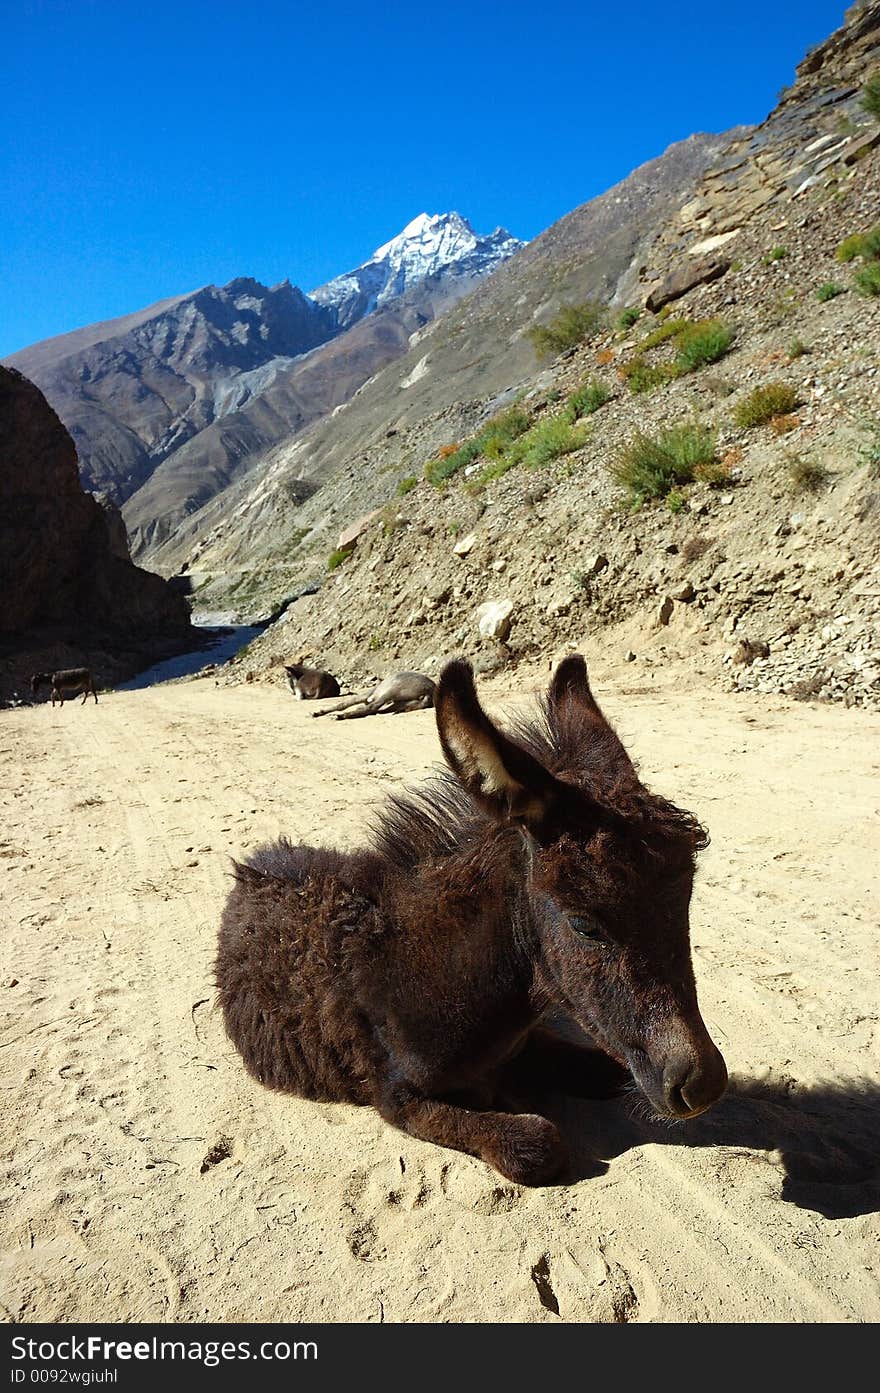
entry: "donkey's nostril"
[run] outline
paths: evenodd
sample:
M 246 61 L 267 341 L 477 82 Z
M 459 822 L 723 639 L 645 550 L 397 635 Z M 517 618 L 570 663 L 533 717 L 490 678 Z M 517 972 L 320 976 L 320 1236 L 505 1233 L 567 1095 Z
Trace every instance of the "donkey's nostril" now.
M 684 1117 L 693 1116 L 705 1110 L 720 1098 L 725 1089 L 727 1081 L 727 1070 L 720 1052 L 713 1048 L 712 1052 L 697 1059 L 691 1058 L 670 1061 L 664 1072 L 664 1096 L 668 1107 L 673 1114 Z

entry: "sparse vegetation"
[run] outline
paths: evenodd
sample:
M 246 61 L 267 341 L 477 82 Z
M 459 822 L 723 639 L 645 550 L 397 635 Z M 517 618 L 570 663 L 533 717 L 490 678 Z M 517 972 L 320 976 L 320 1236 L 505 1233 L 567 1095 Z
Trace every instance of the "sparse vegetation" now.
M 671 513 L 676 514 L 680 513 L 685 507 L 685 499 L 679 490 L 673 489 L 667 495 L 665 501 L 666 506 Z
M 793 361 L 809 353 L 809 348 L 800 338 L 794 337 L 789 343 L 786 350 L 789 360 Z
M 516 440 L 529 430 L 531 423 L 531 416 L 519 404 L 515 404 L 500 413 L 491 420 L 479 438 L 482 443 L 481 452 L 488 459 L 500 459 Z
M 858 290 L 864 295 L 871 297 L 880 296 L 880 260 L 873 260 L 857 270 L 853 279 Z
M 829 301 L 845 292 L 845 287 L 833 282 L 825 282 L 816 290 L 816 298 L 823 303 Z
M 880 68 L 870 74 L 862 90 L 860 99 L 862 107 L 868 114 L 880 120 Z
M 734 418 L 737 425 L 742 428 L 750 428 L 765 424 L 776 417 L 790 414 L 798 403 L 797 391 L 787 383 L 779 382 L 772 382 L 756 388 L 734 408 Z
M 571 422 L 581 417 L 592 414 L 607 402 L 611 396 L 610 390 L 602 383 L 596 379 L 590 379 L 579 387 L 569 396 L 564 413 Z
M 327 570 L 332 572 L 345 562 L 352 553 L 352 547 L 340 548 L 333 551 L 328 558 L 327 565 Z
M 489 458 L 500 458 L 511 443 L 529 427 L 531 419 L 527 412 L 518 404 L 514 404 L 491 419 L 480 433 L 463 443 L 441 449 L 433 460 L 429 461 L 424 470 L 426 479 L 437 488 L 442 487 L 449 478 L 482 456 Z
M 727 354 L 733 344 L 735 333 L 732 327 L 720 319 L 709 319 L 686 325 L 676 336 L 678 349 L 676 362 L 682 371 L 693 371 L 719 360 Z
M 534 326 L 528 332 L 537 356 L 541 358 L 557 355 L 593 337 L 600 327 L 604 313 L 601 305 L 593 301 L 586 301 L 579 304 L 566 304 L 548 324 Z
M 621 374 L 634 394 L 646 393 L 670 382 L 681 374 L 674 364 L 664 364 L 654 365 L 646 363 L 640 355 L 621 366 Z
M 630 507 L 637 507 L 647 500 L 666 498 L 677 485 L 684 485 L 697 479 L 718 482 L 720 467 L 717 457 L 714 431 L 696 422 L 670 428 L 655 436 L 639 431 L 620 450 L 610 466 L 612 477 L 627 491 Z
M 622 331 L 626 331 L 630 328 L 637 322 L 641 315 L 641 311 L 638 307 L 632 306 L 624 309 L 618 316 L 616 322 L 617 328 Z
M 875 477 L 880 477 L 880 417 L 865 417 L 861 423 L 867 433 L 867 438 L 858 451 L 859 457 L 863 463 L 867 465 L 869 473 Z
M 372 633 L 367 644 L 368 651 L 373 652 L 379 651 L 382 647 L 382 639 L 380 635 L 376 633 Z
M 807 456 L 796 454 L 789 454 L 786 459 L 786 466 L 792 485 L 799 491 L 816 491 L 826 484 L 829 476 L 826 468 L 819 462 Z
M 784 246 L 776 246 L 762 257 L 762 264 L 768 266 L 785 258 L 788 253 L 788 249 Z
M 775 297 L 766 308 L 766 321 L 769 326 L 777 326 L 781 325 L 795 314 L 799 306 L 799 295 L 797 290 L 790 288 Z
M 850 235 L 837 247 L 835 255 L 837 260 L 847 264 L 857 258 L 870 259 L 880 257 L 880 225 L 864 233 Z
M 638 348 L 640 353 L 647 351 L 671 339 L 690 326 L 690 321 L 682 318 L 666 318 L 665 321 L 639 341 Z
M 698 534 L 685 541 L 681 549 L 681 554 L 684 561 L 689 564 L 699 559 L 709 551 L 714 544 L 713 539 L 703 534 Z
M 800 418 L 795 414 L 784 414 L 775 416 L 770 420 L 769 424 L 770 428 L 774 435 L 781 436 L 786 434 L 799 427 L 801 423 Z
M 670 318 L 643 338 L 639 344 L 637 353 L 620 367 L 620 374 L 627 382 L 632 392 L 638 394 L 652 391 L 686 373 L 718 361 L 729 351 L 736 334 L 731 326 L 718 318 L 694 322 Z M 674 361 L 657 364 L 645 362 L 644 353 L 670 340 L 674 340 L 677 351 Z
M 404 496 L 417 486 L 418 480 L 416 476 L 407 476 L 399 481 L 396 492 L 398 496 Z

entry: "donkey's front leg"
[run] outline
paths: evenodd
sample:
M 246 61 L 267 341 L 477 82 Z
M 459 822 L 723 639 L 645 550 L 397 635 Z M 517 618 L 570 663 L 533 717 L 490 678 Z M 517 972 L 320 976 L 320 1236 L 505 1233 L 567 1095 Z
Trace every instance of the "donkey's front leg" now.
M 558 1177 L 568 1161 L 567 1147 L 558 1129 L 548 1118 L 535 1114 L 510 1114 L 492 1111 L 476 1111 L 409 1092 L 404 1095 L 398 1092 L 378 1108 L 386 1119 L 412 1136 L 479 1157 L 509 1179 L 517 1183 L 529 1185 L 545 1184 Z

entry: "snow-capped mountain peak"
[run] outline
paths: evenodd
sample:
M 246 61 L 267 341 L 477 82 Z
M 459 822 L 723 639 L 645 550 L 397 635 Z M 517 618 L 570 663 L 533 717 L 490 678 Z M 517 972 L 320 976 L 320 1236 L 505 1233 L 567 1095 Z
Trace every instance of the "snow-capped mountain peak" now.
M 499 227 L 489 237 L 477 234 L 466 219 L 455 211 L 441 214 L 420 213 L 396 236 L 381 246 L 359 267 L 334 279 L 310 294 L 320 305 L 335 307 L 340 326 L 345 327 L 404 292 L 411 285 L 430 276 L 449 274 L 485 275 L 525 244 Z

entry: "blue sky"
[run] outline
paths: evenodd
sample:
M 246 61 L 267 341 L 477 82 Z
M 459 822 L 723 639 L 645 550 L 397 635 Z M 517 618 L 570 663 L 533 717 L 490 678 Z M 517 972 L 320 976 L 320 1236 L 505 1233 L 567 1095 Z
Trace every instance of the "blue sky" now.
M 3 42 L 0 81 L 0 357 L 39 339 L 136 309 L 167 296 L 248 274 L 271 285 L 287 276 L 306 290 L 359 263 L 418 213 L 458 209 L 482 233 L 500 224 L 527 239 L 693 130 L 718 131 L 764 118 L 805 52 L 843 22 L 845 0 L 742 0 L 735 5 L 533 1 L 358 5 L 311 0 L 194 3 L 190 0 L 0 0 Z

